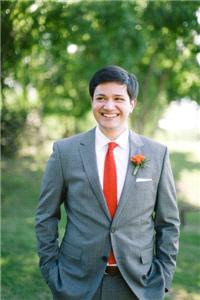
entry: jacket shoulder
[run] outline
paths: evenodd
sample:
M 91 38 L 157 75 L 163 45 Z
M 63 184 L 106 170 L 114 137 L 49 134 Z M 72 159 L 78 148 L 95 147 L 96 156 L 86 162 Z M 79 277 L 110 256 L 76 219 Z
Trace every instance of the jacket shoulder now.
M 167 148 L 167 146 L 150 138 L 146 137 L 147 136 L 140 135 L 140 138 L 143 144 L 143 146 L 147 153 L 148 152 L 149 152 L 153 154 L 159 158 L 159 159 L 163 159 L 168 151 Z
M 80 145 L 80 143 L 86 139 L 88 135 L 91 135 L 94 130 L 93 128 L 92 130 L 91 130 L 87 132 L 81 133 L 65 138 L 55 141 L 54 146 L 55 144 L 58 148 L 60 152 L 64 152 L 69 151 L 71 152 Z
M 145 144 L 151 147 L 161 149 L 165 149 L 168 147 L 164 144 L 159 142 L 145 136 L 141 135 L 140 136 L 140 137 L 144 144 Z
M 81 133 L 79 134 L 78 134 L 71 136 L 55 141 L 55 145 L 56 144 L 60 147 L 62 147 L 69 144 L 74 143 L 79 143 L 84 136 L 85 133 Z

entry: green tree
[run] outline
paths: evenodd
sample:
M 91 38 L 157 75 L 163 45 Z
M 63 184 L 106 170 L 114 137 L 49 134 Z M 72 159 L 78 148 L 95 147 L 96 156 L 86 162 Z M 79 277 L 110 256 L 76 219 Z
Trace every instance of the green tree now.
M 52 115 L 74 117 L 76 121 L 74 131 L 78 131 L 80 125 L 85 119 L 90 108 L 89 96 L 87 91 L 88 81 L 92 73 L 98 68 L 107 64 L 118 64 L 136 74 L 140 83 L 140 93 L 138 99 L 138 108 L 133 116 L 134 127 L 141 132 L 153 129 L 165 105 L 171 101 L 183 97 L 188 97 L 200 102 L 198 87 L 200 83 L 198 73 L 199 65 L 197 61 L 199 46 L 195 40 L 198 36 L 198 24 L 197 20 L 198 2 L 192 1 L 137 1 L 81 1 L 77 2 L 43 1 L 3 1 L 2 6 L 2 52 L 2 72 L 3 104 L 9 113 L 13 111 L 26 116 L 34 108 L 38 109 L 42 117 Z M 30 101 L 30 91 L 33 87 L 37 91 L 36 101 Z M 24 118 L 22 118 L 22 129 L 24 125 Z M 8 123 L 4 123 L 4 127 L 8 127 Z M 21 89 L 19 94 L 19 85 Z

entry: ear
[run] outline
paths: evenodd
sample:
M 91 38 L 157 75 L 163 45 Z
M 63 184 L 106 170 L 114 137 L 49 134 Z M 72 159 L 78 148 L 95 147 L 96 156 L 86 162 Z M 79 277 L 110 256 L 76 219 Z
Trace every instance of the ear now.
M 135 108 L 137 104 L 137 100 L 136 99 L 132 99 L 130 102 L 130 112 L 132 113 Z

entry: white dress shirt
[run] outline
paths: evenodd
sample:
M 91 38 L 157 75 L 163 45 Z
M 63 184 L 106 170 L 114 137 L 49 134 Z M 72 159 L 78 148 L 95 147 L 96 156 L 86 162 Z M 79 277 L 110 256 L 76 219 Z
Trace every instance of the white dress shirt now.
M 98 171 L 100 182 L 100 183 L 103 190 L 103 186 L 104 164 L 105 158 L 108 148 L 108 143 L 110 142 L 114 142 L 118 144 L 118 148 L 117 146 L 113 151 L 116 166 L 117 174 L 117 201 L 119 201 L 122 191 L 126 175 L 129 158 L 129 133 L 128 128 L 116 139 L 115 140 L 111 140 L 104 135 L 99 128 L 100 127 L 96 127 L 96 137 L 95 141 L 96 153 Z

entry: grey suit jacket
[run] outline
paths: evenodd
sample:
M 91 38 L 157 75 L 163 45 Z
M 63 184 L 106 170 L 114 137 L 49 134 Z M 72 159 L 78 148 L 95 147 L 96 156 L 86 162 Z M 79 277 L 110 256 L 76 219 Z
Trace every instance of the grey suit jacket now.
M 51 289 L 55 299 L 76 300 L 91 300 L 101 281 L 107 264 L 107 259 L 112 246 L 119 269 L 124 279 L 140 300 L 163 300 L 165 288 L 169 290 L 175 269 L 179 234 L 179 216 L 177 207 L 174 183 L 166 147 L 130 131 L 130 157 L 140 153 L 150 160 L 147 167 L 140 168 L 136 175 L 132 175 L 134 167 L 131 161 L 128 165 L 126 178 L 115 216 L 113 220 L 111 219 L 101 187 L 98 175 L 95 153 L 95 130 L 61 140 L 54 144 L 53 153 L 50 158 L 43 178 L 41 192 L 36 214 L 36 231 L 41 272 Z M 61 216 L 59 207 L 64 203 L 67 219 L 65 232 L 60 246 L 58 240 L 58 223 Z M 147 181 L 142 179 L 153 179 Z

